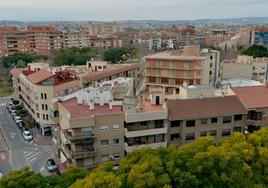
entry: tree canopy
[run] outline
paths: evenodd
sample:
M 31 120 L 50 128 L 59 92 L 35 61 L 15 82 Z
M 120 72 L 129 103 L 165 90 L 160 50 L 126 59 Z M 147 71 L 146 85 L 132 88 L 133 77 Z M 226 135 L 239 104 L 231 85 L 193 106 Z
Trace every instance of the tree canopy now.
M 110 48 L 105 50 L 104 53 L 104 60 L 106 61 L 115 62 L 124 61 L 130 58 L 132 58 L 136 56 L 137 54 L 137 49 L 130 45 L 129 46 L 125 46 L 120 48 Z
M 242 56 L 243 55 L 247 55 L 255 57 L 253 58 L 260 57 L 268 57 L 268 51 L 267 47 L 264 46 L 254 45 L 252 46 L 247 49 L 241 51 Z
M 101 165 L 90 173 L 82 171 L 78 169 L 72 169 L 60 176 L 50 176 L 44 177 L 24 169 L 24 170 L 11 173 L 0 181 L 0 187 L 60 187 L 81 188 L 79 187 L 92 188 L 164 188 L 218 187 L 221 188 L 227 187 L 248 188 L 254 187 L 259 188 L 268 186 L 268 129 L 264 128 L 251 135 L 244 135 L 240 133 L 235 133 L 229 138 L 215 145 L 212 137 L 202 137 L 193 143 L 177 147 L 173 145 L 167 148 L 159 148 L 155 150 L 147 148 L 135 150 L 127 155 L 120 163 L 118 170 L 113 170 L 113 163 L 109 163 Z
M 27 53 L 15 53 L 15 54 L 7 56 L 2 58 L 2 61 L 4 68 L 8 68 L 15 67 L 15 66 L 20 68 L 24 68 L 28 62 L 29 63 L 30 63 L 37 60 L 43 59 L 47 59 L 47 57 L 45 56 L 38 55 Z

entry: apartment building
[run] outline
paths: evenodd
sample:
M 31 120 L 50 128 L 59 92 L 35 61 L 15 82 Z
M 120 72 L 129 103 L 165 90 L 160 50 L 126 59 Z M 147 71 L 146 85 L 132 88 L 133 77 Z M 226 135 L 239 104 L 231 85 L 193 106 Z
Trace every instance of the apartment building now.
M 181 29 L 181 32 L 179 37 L 180 37 L 179 45 L 182 47 L 185 46 L 194 45 L 198 44 L 196 42 L 196 30 L 194 26 L 188 26 L 186 27 Z
M 247 115 L 247 110 L 237 96 L 231 95 L 226 96 L 212 88 L 194 87 L 187 87 L 189 88 L 182 87 L 179 99 L 171 100 L 167 100 L 168 116 L 168 144 L 174 144 L 178 146 L 192 142 L 196 139 L 203 136 L 213 136 L 215 143 L 230 135 L 234 132 L 244 132 L 244 125 Z
M 111 65 L 104 61 L 91 61 L 91 60 L 87 62 L 87 65 L 83 71 L 77 75 L 80 79 L 81 83 L 81 87 L 83 88 L 87 87 L 92 86 L 95 84 L 114 79 L 118 77 L 131 77 L 135 79 L 135 85 L 139 84 L 140 78 L 141 78 L 140 63 L 122 64 L 117 64 Z
M 51 132 L 59 122 L 58 117 L 58 107 L 56 103 L 52 101 L 55 97 L 59 97 L 67 95 L 71 93 L 75 92 L 80 89 L 79 80 L 76 76 L 72 75 L 69 71 L 60 71 L 53 73 L 49 71 L 43 69 L 37 70 L 26 69 L 22 70 L 16 69 L 11 70 L 11 71 L 15 93 L 21 101 L 30 115 L 39 125 L 43 134 L 46 134 L 46 132 Z
M 209 31 L 204 34 L 204 42 L 205 46 L 217 46 L 222 43 L 231 39 L 231 37 L 235 36 L 235 32 L 221 29 L 216 29 Z
M 28 39 L 25 31 L 20 31 L 18 28 L 9 26 L 4 26 L 6 27 L 0 27 L 0 56 L 6 56 L 11 55 L 15 53 L 22 52 L 28 52 L 30 49 L 29 41 Z
M 226 80 L 230 79 L 239 78 L 251 79 L 257 81 L 261 81 L 259 82 L 265 83 L 268 78 L 268 58 L 254 58 L 251 56 L 241 55 L 240 54 L 236 60 L 224 60 L 222 64 L 221 65 L 221 69 L 222 79 Z
M 65 47 L 67 48 L 74 47 L 82 48 L 83 47 L 89 47 L 91 46 L 90 37 L 90 33 L 86 31 L 63 31 L 65 43 Z
M 73 95 L 68 96 L 62 99 L 62 102 L 59 102 L 59 106 L 61 137 L 60 135 L 61 141 L 60 158 L 62 162 L 66 161 L 70 164 L 80 167 L 85 167 L 90 168 L 107 161 L 113 160 L 116 165 L 125 154 L 124 149 L 124 114 L 122 110 L 122 102 L 125 95 L 130 92 L 133 92 L 133 79 L 129 78 L 118 78 L 113 80 L 104 82 L 98 87 L 89 87 L 82 90 Z
M 101 35 L 91 35 L 90 38 L 90 45 L 91 47 L 104 48 L 118 48 L 122 47 L 122 42 L 121 38 L 117 35 L 110 35 L 105 34 Z
M 168 111 L 164 103 L 164 93 L 159 88 L 151 87 L 149 90 L 149 95 L 142 92 L 137 97 L 133 96 L 125 96 L 123 103 L 123 110 L 125 115 L 124 119 L 125 133 L 125 151 L 128 153 L 136 149 L 147 147 L 155 149 L 159 147 L 167 147 L 167 134 L 168 130 L 167 121 L 167 115 Z
M 111 34 L 118 33 L 123 31 L 123 29 L 119 24 L 115 23 L 90 23 L 92 24 L 83 25 L 81 28 L 81 30 L 85 30 L 89 32 L 91 34 Z
M 48 26 L 29 26 L 27 29 L 28 36 L 30 41 L 31 52 L 42 55 L 49 55 L 49 53 L 53 50 L 61 49 L 64 48 L 64 40 L 63 33 L 55 28 L 56 27 Z
M 248 111 L 247 116 L 245 123 L 248 132 L 250 133 L 264 127 L 268 127 L 268 119 L 267 115 L 268 111 L 268 89 L 267 85 L 263 86 L 245 87 L 240 87 L 232 88 L 233 91 L 239 99 L 243 104 L 247 110 Z
M 254 27 L 252 31 L 251 32 L 251 44 L 262 45 L 267 46 L 268 44 L 268 27 Z
M 207 50 L 200 51 L 200 48 L 197 46 L 188 46 L 184 48 L 183 52 L 175 51 L 167 51 L 159 53 L 154 54 L 146 57 L 146 86 L 157 86 L 164 87 L 167 94 L 179 93 L 179 86 L 184 84 L 191 85 L 206 85 L 215 86 L 219 78 L 219 52 L 215 51 Z

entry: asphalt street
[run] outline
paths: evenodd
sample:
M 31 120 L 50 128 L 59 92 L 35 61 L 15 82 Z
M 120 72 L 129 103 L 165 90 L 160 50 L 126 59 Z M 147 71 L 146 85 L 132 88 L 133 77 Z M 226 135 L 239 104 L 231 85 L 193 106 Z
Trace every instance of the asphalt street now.
M 0 169 L 4 175 L 5 174 L 12 169 L 13 170 L 17 170 L 27 166 L 31 168 L 34 172 L 40 173 L 44 175 L 49 175 L 45 166 L 45 160 L 50 157 L 54 154 L 55 150 L 54 146 L 50 145 L 37 145 L 32 142 L 28 142 L 24 141 L 22 134 L 20 130 L 17 126 L 12 117 L 6 109 L 5 107 L 0 105 L 0 126 L 7 142 L 9 149 L 9 159 L 7 164 L 0 164 Z M 0 100 L 0 104 L 7 101 Z

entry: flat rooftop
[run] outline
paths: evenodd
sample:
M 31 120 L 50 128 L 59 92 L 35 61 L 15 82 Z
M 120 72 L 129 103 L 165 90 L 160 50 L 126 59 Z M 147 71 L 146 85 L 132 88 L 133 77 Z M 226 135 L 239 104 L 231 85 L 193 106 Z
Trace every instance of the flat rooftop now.
M 89 106 L 83 105 L 78 104 L 76 98 L 73 98 L 59 103 L 64 106 L 65 109 L 69 112 L 71 117 L 69 118 L 89 118 L 93 116 L 99 115 L 112 114 L 117 114 L 122 112 L 122 106 L 120 105 L 113 105 L 111 111 L 108 104 L 104 104 L 104 106 L 96 105 L 95 103 L 94 108 L 94 110 L 90 110 Z
M 155 105 L 151 104 L 151 102 L 147 100 L 143 102 L 142 108 L 141 108 L 138 106 L 136 106 L 136 111 L 137 113 L 148 112 L 162 111 L 164 110 L 162 106 L 163 105 Z
M 178 51 L 166 51 L 162 52 L 156 53 L 145 57 L 147 58 L 145 59 L 151 59 L 168 60 L 178 60 L 191 61 L 204 60 L 208 58 L 208 56 L 200 56 L 202 55 L 196 56 L 192 56 L 184 55 L 182 52 Z

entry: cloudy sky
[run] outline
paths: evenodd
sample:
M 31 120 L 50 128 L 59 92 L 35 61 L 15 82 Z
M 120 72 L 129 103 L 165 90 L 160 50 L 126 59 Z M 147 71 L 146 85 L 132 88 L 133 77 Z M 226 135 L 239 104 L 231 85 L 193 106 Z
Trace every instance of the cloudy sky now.
M 41 21 L 66 20 L 81 20 L 85 21 L 92 20 L 106 21 L 131 19 L 135 20 L 148 19 L 174 20 L 191 19 L 216 18 L 223 18 L 258 17 L 268 16 L 268 0 L 0 0 L 0 20 Z

